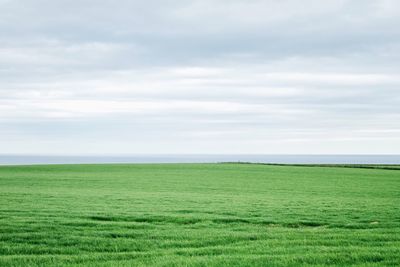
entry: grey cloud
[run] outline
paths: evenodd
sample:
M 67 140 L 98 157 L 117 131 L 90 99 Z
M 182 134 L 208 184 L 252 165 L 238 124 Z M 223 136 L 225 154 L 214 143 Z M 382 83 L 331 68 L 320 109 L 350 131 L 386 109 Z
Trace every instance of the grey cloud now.
M 332 0 L 325 1 L 263 0 L 241 1 L 224 0 L 160 1 L 59 1 L 4 1 L 0 2 L 1 17 L 0 26 L 0 144 L 4 152 L 35 152 L 52 153 L 56 149 L 71 153 L 90 151 L 95 153 L 182 152 L 212 153 L 213 146 L 221 153 L 308 153 L 311 146 L 312 152 L 333 153 L 365 153 L 370 146 L 373 153 L 394 153 L 400 143 L 396 135 L 400 127 L 393 122 L 400 120 L 400 81 L 399 74 L 400 36 L 398 28 L 400 21 L 400 3 L 394 0 L 370 0 L 366 1 Z M 75 142 L 75 151 L 71 146 Z

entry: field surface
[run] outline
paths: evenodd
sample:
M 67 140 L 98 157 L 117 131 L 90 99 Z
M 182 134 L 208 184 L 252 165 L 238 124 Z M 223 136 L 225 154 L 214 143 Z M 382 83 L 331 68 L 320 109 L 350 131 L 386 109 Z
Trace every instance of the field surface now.
M 0 166 L 0 266 L 308 266 L 400 266 L 400 170 L 332 167 L 279 166 L 244 164 L 143 164 L 139 165 L 58 165 L 36 166 Z

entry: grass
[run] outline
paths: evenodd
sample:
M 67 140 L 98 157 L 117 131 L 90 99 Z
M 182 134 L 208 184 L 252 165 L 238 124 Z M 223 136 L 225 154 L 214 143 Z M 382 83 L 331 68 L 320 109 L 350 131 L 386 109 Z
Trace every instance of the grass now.
M 400 171 L 388 169 L 370 169 L 315 166 L 317 167 L 240 164 L 140 164 L 134 165 L 58 165 L 36 166 L 0 166 L 0 266 L 308 266 L 400 266 Z

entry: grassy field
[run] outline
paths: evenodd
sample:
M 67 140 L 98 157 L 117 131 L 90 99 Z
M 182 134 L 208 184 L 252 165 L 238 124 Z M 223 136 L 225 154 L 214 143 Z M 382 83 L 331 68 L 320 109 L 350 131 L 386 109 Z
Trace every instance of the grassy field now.
M 7 166 L 0 167 L 0 266 L 234 266 L 351 266 L 400 266 L 400 170 L 329 167 L 279 166 L 242 164 L 143 164 L 139 165 L 85 165 Z

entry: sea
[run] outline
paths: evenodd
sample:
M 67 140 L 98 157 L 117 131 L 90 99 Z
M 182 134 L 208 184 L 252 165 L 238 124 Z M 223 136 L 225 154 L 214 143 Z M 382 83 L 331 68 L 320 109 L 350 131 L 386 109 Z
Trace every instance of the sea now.
M 228 154 L 212 154 L 208 155 L 204 154 L 193 154 L 187 155 L 182 154 L 158 155 L 83 155 L 79 156 L 43 155 L 0 155 L 0 165 L 21 165 L 44 164 L 94 164 L 117 163 L 208 163 L 231 162 L 271 163 L 278 164 L 400 164 L 400 155 L 309 155 L 302 154 L 300 155 L 270 155 L 266 154 L 262 155 Z

